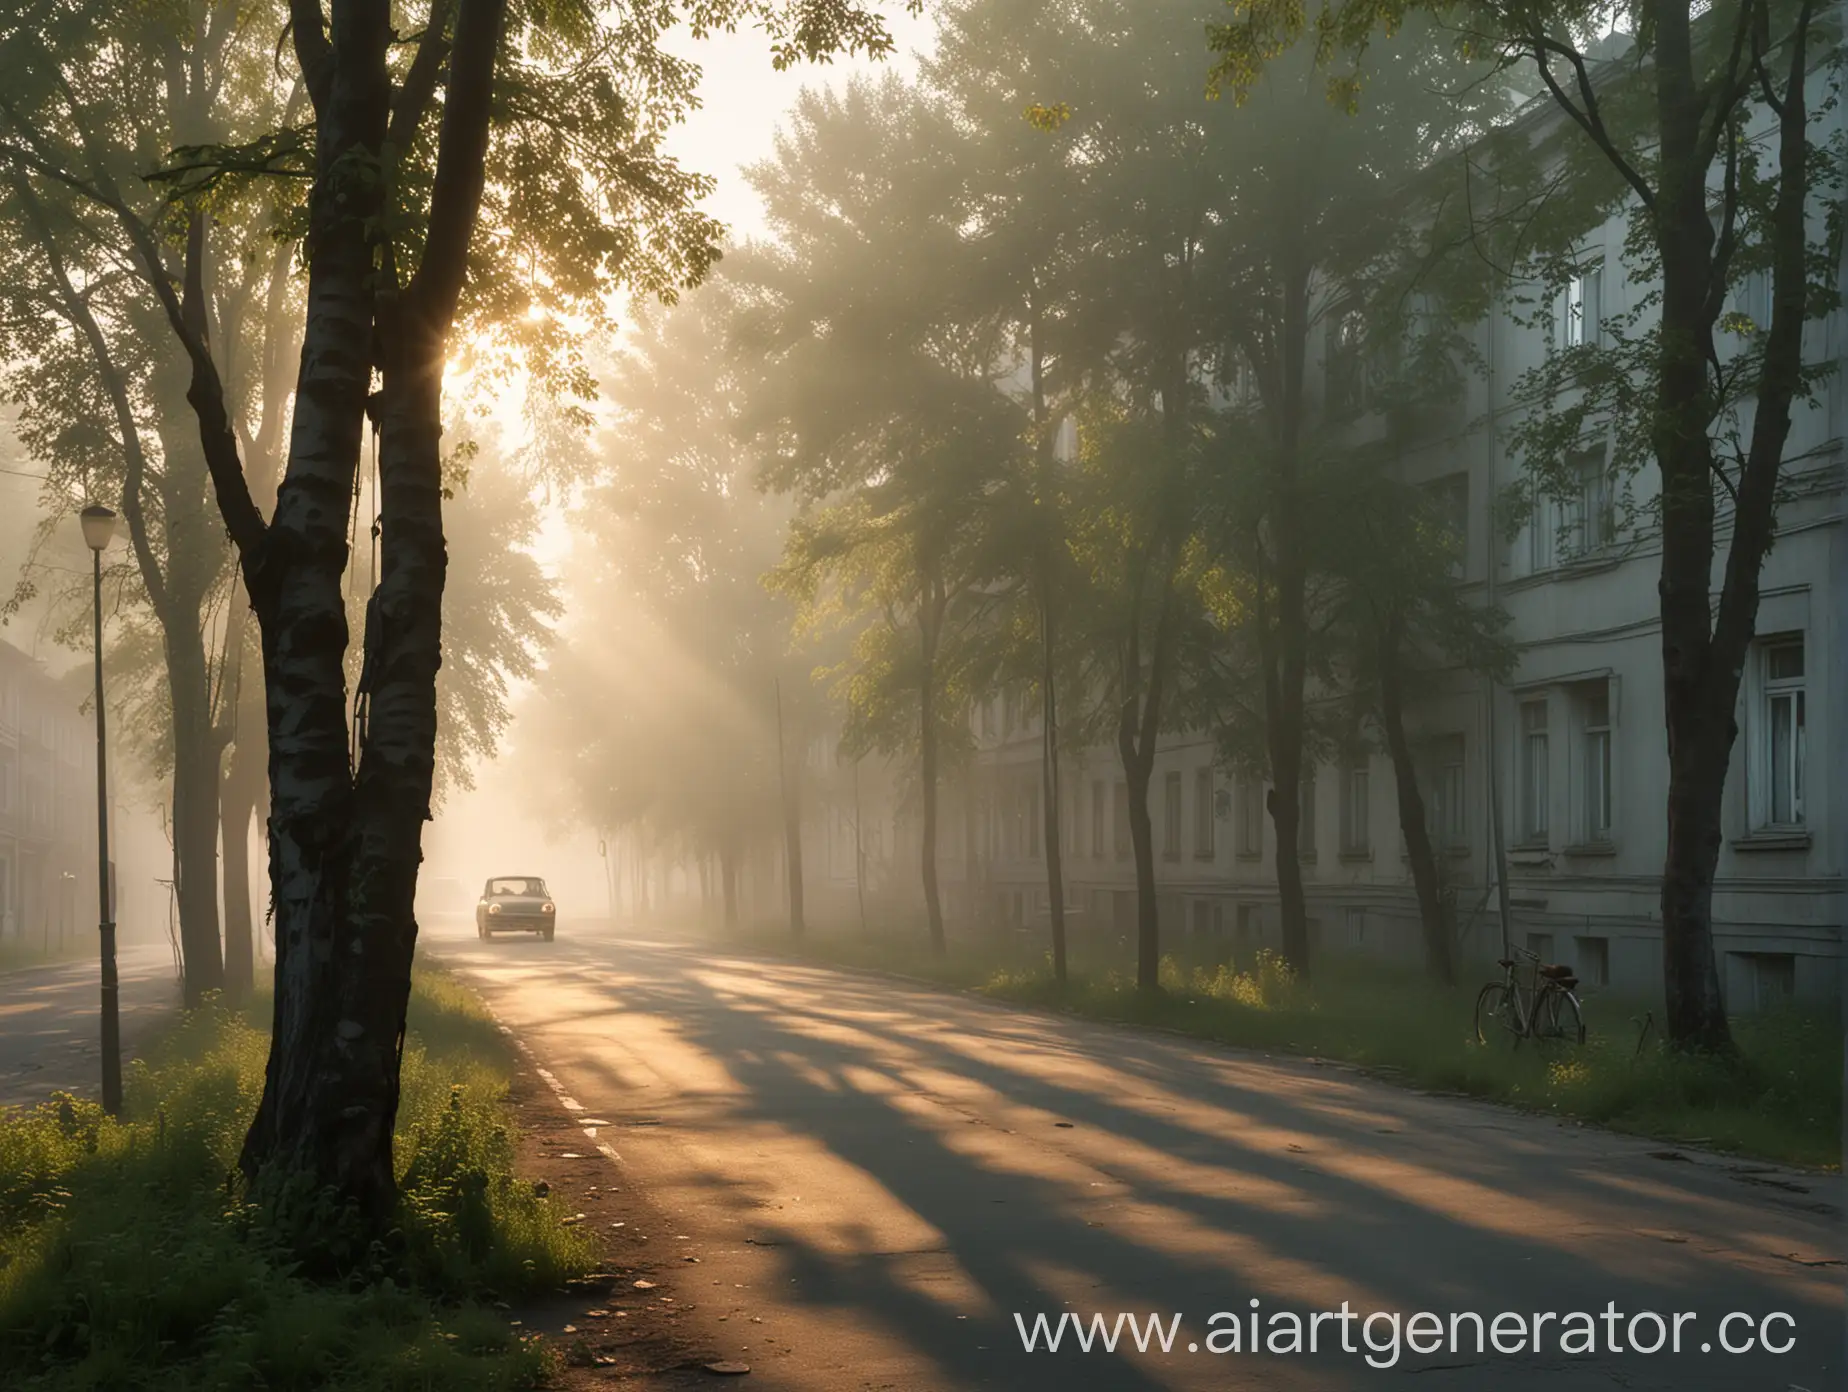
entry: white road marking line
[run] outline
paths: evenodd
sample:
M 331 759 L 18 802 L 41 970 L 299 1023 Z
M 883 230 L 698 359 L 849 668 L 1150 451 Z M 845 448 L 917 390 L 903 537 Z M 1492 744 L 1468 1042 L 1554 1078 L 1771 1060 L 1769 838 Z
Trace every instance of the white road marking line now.
M 560 1098 L 561 1105 L 571 1112 L 582 1112 L 586 1109 L 575 1100 L 561 1093 Z
M 608 1158 L 619 1163 L 621 1158 L 615 1150 L 611 1146 L 606 1143 L 599 1143 L 597 1149 Z

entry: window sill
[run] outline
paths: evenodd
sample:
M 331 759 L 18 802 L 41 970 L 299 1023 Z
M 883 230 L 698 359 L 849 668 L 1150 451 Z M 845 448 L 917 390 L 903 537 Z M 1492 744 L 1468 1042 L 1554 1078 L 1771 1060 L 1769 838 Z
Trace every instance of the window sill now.
M 1569 845 L 1563 849 L 1563 854 L 1574 857 L 1601 858 L 1615 857 L 1617 849 L 1613 841 L 1596 841 Z
M 1202 850 L 1194 852 L 1194 858 L 1197 862 L 1206 863 L 1211 863 L 1216 857 L 1214 851 L 1208 850 Z
M 1314 849 L 1299 851 L 1297 858 L 1300 863 L 1315 863 L 1318 858 L 1318 854 Z
M 1235 854 L 1235 859 L 1242 862 L 1249 862 L 1253 863 L 1262 862 L 1264 857 L 1262 851 L 1240 851 Z
M 1345 863 L 1370 863 L 1373 859 L 1373 853 L 1371 848 L 1343 850 L 1340 854 L 1340 860 Z
M 1544 845 L 1512 846 L 1508 852 L 1509 860 L 1516 864 L 1526 866 L 1546 866 L 1552 863 L 1553 855 L 1550 847 Z
M 1812 843 L 1811 833 L 1804 830 L 1778 830 L 1766 829 L 1731 839 L 1730 846 L 1737 852 L 1752 852 L 1808 850 Z

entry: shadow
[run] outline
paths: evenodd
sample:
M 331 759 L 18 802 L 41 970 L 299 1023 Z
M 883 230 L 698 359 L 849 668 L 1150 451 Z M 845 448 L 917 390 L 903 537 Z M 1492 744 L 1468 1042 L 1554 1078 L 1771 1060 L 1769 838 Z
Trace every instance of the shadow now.
M 741 1234 L 764 1232 L 789 1301 L 852 1329 L 876 1329 L 934 1372 L 927 1387 L 1138 1388 L 1206 1384 L 1341 1388 L 1420 1371 L 1461 1375 L 1459 1386 L 1604 1385 L 1684 1387 L 1800 1384 L 1842 1345 L 1841 1293 L 1830 1272 L 1786 1260 L 1816 1216 L 1740 1192 L 1731 1178 L 1651 1159 L 1649 1144 L 1484 1106 L 1396 1089 L 1353 1072 L 1037 1014 L 855 973 L 635 937 L 573 944 L 561 937 L 540 960 L 487 943 L 443 944 L 446 958 L 484 973 L 489 994 L 546 1029 L 607 1036 L 607 1051 L 572 1073 L 573 1087 L 607 1117 L 638 1101 L 644 1067 L 667 1079 L 648 1119 L 746 1150 L 764 1137 L 815 1167 L 802 1182 L 866 1193 L 865 1217 L 815 1226 L 776 1216 L 793 1176 L 744 1163 L 704 1164 L 694 1181 L 701 1199 Z M 1695 1311 L 1709 1333 L 1727 1311 L 1791 1311 L 1803 1331 L 1805 1357 L 1610 1354 L 1562 1355 L 1554 1338 L 1541 1355 L 1401 1354 L 1391 1375 L 1337 1349 L 1338 1324 L 1320 1330 L 1320 1353 L 1232 1362 L 1184 1352 L 1215 1311 L 1248 1313 L 1255 1299 L 1262 1310 L 1457 1311 Z M 1024 1353 L 1012 1316 L 1068 1310 L 1186 1315 L 1174 1353 L 1118 1356 Z M 1836 1226 L 1809 1245 L 1839 1246 Z

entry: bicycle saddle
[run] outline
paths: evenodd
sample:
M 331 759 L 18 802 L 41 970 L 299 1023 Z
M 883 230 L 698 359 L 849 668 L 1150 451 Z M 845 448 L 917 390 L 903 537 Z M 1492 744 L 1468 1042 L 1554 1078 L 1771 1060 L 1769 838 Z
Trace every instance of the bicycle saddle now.
M 1563 980 L 1574 977 L 1573 968 L 1567 965 L 1545 964 L 1538 967 L 1538 973 L 1542 976 L 1556 980 Z

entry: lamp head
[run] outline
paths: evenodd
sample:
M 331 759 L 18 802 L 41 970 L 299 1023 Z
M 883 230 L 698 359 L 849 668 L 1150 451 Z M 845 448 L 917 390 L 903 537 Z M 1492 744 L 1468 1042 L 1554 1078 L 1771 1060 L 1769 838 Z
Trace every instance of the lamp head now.
M 103 505 L 93 505 L 83 509 L 80 515 L 81 528 L 86 545 L 92 550 L 99 553 L 106 549 L 114 533 L 117 516 L 115 511 Z

